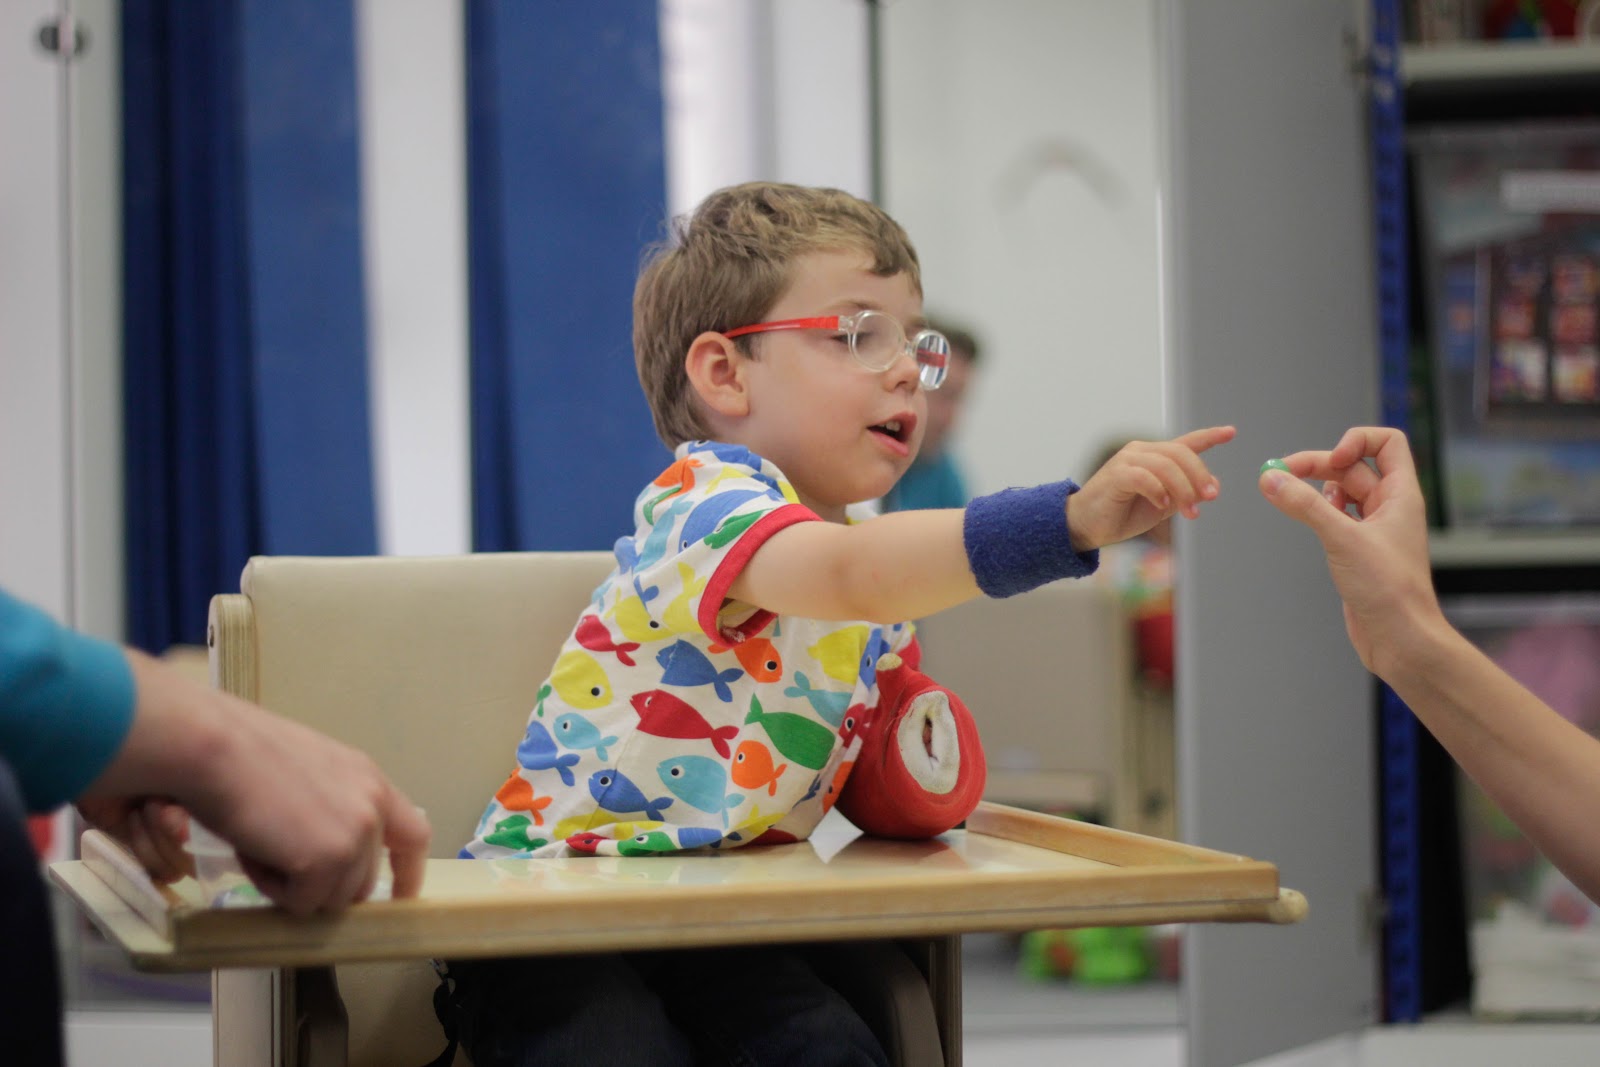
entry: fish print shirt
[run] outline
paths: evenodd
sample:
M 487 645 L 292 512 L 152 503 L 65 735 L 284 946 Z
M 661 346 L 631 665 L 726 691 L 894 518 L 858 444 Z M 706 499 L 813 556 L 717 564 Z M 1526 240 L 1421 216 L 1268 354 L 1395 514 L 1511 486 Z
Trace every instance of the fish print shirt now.
M 675 461 L 636 498 L 635 532 L 616 541 L 617 567 L 595 592 L 538 693 L 511 773 L 487 807 L 462 858 L 540 857 L 577 854 L 634 855 L 804 839 L 833 804 L 860 750 L 855 728 L 877 701 L 876 664 L 882 653 L 902 651 L 912 640 L 914 626 L 783 617 L 728 599 L 728 590 L 746 562 L 771 535 L 795 522 L 822 521 L 799 498 L 777 467 L 741 446 L 701 441 L 678 446 Z

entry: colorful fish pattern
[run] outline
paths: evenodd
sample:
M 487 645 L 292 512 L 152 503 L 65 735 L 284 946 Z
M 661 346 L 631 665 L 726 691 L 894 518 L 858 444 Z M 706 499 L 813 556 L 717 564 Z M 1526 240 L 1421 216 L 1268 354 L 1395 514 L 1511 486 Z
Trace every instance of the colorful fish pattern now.
M 759 741 L 752 739 L 742 741 L 735 753 L 730 775 L 734 783 L 746 789 L 756 790 L 765 788 L 770 796 L 776 796 L 778 780 L 787 768 L 787 764 L 775 764 L 771 748 Z
M 663 672 L 660 683 L 681 687 L 712 686 L 718 698 L 724 702 L 731 702 L 733 698 L 729 682 L 737 680 L 745 672 L 742 665 L 720 671 L 711 661 L 706 653 L 688 641 L 681 639 L 657 654 L 657 661 Z
M 493 795 L 461 856 L 481 858 L 570 855 L 647 856 L 805 838 L 832 803 L 854 764 L 857 725 L 878 700 L 874 669 L 879 652 L 903 650 L 913 639 L 913 626 L 780 618 L 728 597 L 739 569 L 768 537 L 796 521 L 817 521 L 776 467 L 742 446 L 694 441 L 680 447 L 672 464 L 638 494 L 634 507 L 635 529 L 612 547 L 617 567 L 595 591 L 536 696 L 512 773 Z

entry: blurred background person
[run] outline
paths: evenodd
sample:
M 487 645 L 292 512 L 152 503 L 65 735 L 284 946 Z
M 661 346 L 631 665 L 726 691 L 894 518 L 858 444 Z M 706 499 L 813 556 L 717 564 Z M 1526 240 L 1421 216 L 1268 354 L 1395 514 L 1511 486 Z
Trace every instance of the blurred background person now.
M 980 344 L 972 332 L 957 324 L 930 319 L 928 326 L 942 333 L 950 342 L 951 358 L 946 378 L 939 388 L 927 392 L 927 422 L 921 450 L 915 461 L 899 481 L 882 500 L 882 511 L 889 511 L 964 507 L 971 498 L 959 465 L 951 450 L 951 439 L 961 417 L 980 353 Z

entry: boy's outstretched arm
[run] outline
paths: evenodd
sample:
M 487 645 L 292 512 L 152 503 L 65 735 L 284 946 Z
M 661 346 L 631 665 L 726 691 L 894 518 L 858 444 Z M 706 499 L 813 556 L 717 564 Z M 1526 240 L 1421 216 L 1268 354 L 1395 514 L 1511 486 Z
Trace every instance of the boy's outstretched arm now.
M 1053 486 L 1021 491 L 1017 503 L 1007 498 L 1017 490 L 978 499 L 966 509 L 895 512 L 852 526 L 821 522 L 796 523 L 775 534 L 755 552 L 731 587 L 730 598 L 778 613 L 820 619 L 895 622 L 924 617 L 983 594 L 989 571 L 1039 549 L 1070 556 L 1141 534 L 1163 519 L 1179 514 L 1194 518 L 1201 503 L 1216 497 L 1221 489 L 1199 454 L 1234 437 L 1232 426 L 1194 431 L 1168 442 L 1136 442 L 1127 446 L 1070 496 Z M 1053 533 L 1018 532 L 1042 529 L 1047 523 L 1027 522 L 1039 516 L 1019 512 L 1051 498 L 1051 490 L 1067 501 L 1055 518 Z M 1040 536 L 1058 537 L 1059 544 L 1040 546 L 1031 541 Z M 1036 585 L 1060 575 L 1043 575 Z

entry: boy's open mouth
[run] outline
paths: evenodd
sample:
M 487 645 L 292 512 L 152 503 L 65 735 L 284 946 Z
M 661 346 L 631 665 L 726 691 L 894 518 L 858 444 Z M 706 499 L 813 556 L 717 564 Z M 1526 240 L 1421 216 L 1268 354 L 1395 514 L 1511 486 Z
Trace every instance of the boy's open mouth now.
M 902 443 L 906 443 L 909 437 L 912 426 L 909 422 L 898 419 L 892 419 L 882 423 L 873 425 L 868 428 L 873 432 L 882 434 Z

